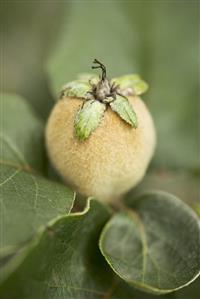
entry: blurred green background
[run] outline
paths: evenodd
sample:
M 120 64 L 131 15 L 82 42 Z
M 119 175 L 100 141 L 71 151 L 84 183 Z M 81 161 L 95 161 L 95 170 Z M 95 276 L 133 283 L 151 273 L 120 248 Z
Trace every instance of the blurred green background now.
M 166 1 L 157 0 L 151 1 L 146 0 L 136 1 L 26 1 L 1 1 L 0 17 L 1 21 L 1 62 L 3 67 L 1 74 L 1 87 L 3 91 L 21 94 L 29 101 L 37 113 L 45 120 L 59 93 L 61 86 L 65 83 L 76 78 L 77 74 L 81 72 L 89 72 L 93 59 L 97 58 L 106 64 L 110 77 L 131 73 L 138 73 L 150 84 L 150 89 L 144 99 L 152 113 L 155 121 L 158 137 L 158 143 L 156 152 L 149 173 L 138 190 L 155 188 L 167 190 L 192 202 L 199 203 L 200 199 L 199 177 L 200 169 L 200 148 L 199 144 L 200 136 L 199 69 L 200 71 L 199 58 L 199 1 Z

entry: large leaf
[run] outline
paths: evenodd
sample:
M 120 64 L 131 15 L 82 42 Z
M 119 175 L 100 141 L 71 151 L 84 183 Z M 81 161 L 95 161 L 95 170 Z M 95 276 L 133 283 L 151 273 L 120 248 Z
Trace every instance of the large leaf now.
M 75 299 L 79 298 L 86 299 L 100 299 L 104 298 L 115 299 L 156 299 L 157 296 L 146 294 L 130 287 L 111 273 L 99 253 L 97 248 L 98 236 L 103 225 L 109 216 L 108 212 L 97 202 L 92 202 L 90 210 L 89 207 L 82 213 L 62 217 L 49 224 L 47 230 L 41 233 L 33 240 L 32 247 L 26 254 L 26 258 L 19 268 L 8 279 L 0 288 L 0 295 L 5 299 L 29 299 L 33 298 L 44 299 L 54 298 L 65 299 Z M 199 286 L 199 279 L 194 283 L 185 289 L 166 296 L 166 299 L 194 299 L 198 298 Z
M 89 137 L 89 136 L 98 126 L 99 125 L 104 113 L 106 109 L 106 105 L 98 101 L 94 100 L 87 100 L 83 105 L 78 111 L 75 118 L 75 126 L 74 124 L 76 135 L 80 140 L 84 140 Z
M 54 298 L 65 299 L 75 299 L 79 298 L 86 299 L 100 299 L 104 298 L 115 299 L 123 299 L 121 298 L 134 299 L 143 298 L 143 293 L 135 294 L 135 290 L 124 283 L 115 276 L 106 264 L 98 250 L 98 239 L 102 227 L 110 215 L 107 211 L 100 203 L 92 201 L 90 208 L 88 205 L 84 212 L 61 217 L 54 221 L 49 223 L 46 229 L 43 228 L 33 240 L 29 246 L 22 249 L 19 255 L 15 254 L 9 266 L 8 270 L 13 273 L 0 287 L 0 295 L 5 299 L 29 299 L 33 298 L 44 299 Z M 4 277 L 6 273 L 7 269 L 3 269 Z M 1 259 L 1 266 L 5 261 Z M 9 255 L 4 259 L 10 259 Z M 23 264 L 21 256 L 24 259 Z
M 44 171 L 45 163 L 45 156 L 43 134 L 43 125 L 36 115 L 33 112 L 29 106 L 24 99 L 17 95 L 9 94 L 1 94 L 0 97 L 1 117 L 0 128 L 0 141 L 1 145 L 0 158 L 0 163 L 6 165 L 10 165 L 14 167 L 20 167 L 30 171 L 33 169 L 37 171 Z
M 31 239 L 37 230 L 44 226 L 53 218 L 70 212 L 74 199 L 74 193 L 65 186 L 51 182 L 37 175 L 37 170 L 42 170 L 43 166 L 44 153 L 43 136 L 43 127 L 41 122 L 33 113 L 25 101 L 18 96 L 10 95 L 4 95 L 1 99 L 1 112 L 2 116 L 1 129 L 1 135 L 0 186 L 0 216 L 1 220 L 0 225 L 1 236 L 0 243 L 0 261 L 3 268 L 3 275 L 0 275 L 0 279 L 5 279 L 5 276 L 17 265 L 13 265 L 13 258 L 16 254 L 20 260 L 20 247 Z
M 45 225 L 48 221 L 59 215 L 69 213 L 72 207 L 74 198 L 74 192 L 67 188 L 66 186 L 49 181 L 41 177 L 32 175 L 32 174 L 7 166 L 1 166 L 0 191 L 0 200 L 1 204 L 0 208 L 1 228 L 2 233 L 1 238 L 0 250 L 4 250 L 4 248 L 21 244 L 30 239 L 34 233 L 41 225 Z
M 19 267 L 4 283 L 0 288 L 0 295 L 5 299 L 32 298 L 45 299 L 49 298 L 70 299 L 85 298 L 95 299 L 99 298 L 120 299 L 156 299 L 157 296 L 147 294 L 137 291 L 120 280 L 110 272 L 99 253 L 97 248 L 98 236 L 103 225 L 109 216 L 108 212 L 97 202 L 92 202 L 89 210 L 89 205 L 83 213 L 72 214 L 69 216 L 63 216 L 49 224 L 47 230 L 42 230 L 32 242 L 31 248 L 26 248 L 24 253 L 25 259 Z M 166 296 L 167 299 L 196 299 L 199 291 L 199 280 L 188 288 Z M 18 258 L 16 255 L 13 263 L 18 263 Z
M 200 225 L 199 220 L 190 208 L 177 198 L 169 194 L 160 192 L 154 192 L 142 196 L 131 202 L 129 199 L 129 209 L 119 213 L 112 218 L 105 227 L 101 236 L 100 244 L 100 248 L 107 261 L 115 272 L 128 283 L 149 292 L 160 294 L 168 293 L 181 288 L 192 282 L 200 273 Z
M 113 280 L 113 276 L 107 267 L 98 249 L 98 238 L 102 227 L 108 219 L 110 215 L 108 211 L 98 202 L 92 201 L 89 209 L 89 205 L 84 212 L 61 217 L 48 225 L 47 229 L 39 234 L 33 242 L 32 247 L 24 261 L 16 271 L 9 277 L 0 290 L 3 299 L 9 299 L 28 299 L 35 298 L 39 299 L 56 298 L 88 298 L 93 299 L 102 298 L 110 289 Z

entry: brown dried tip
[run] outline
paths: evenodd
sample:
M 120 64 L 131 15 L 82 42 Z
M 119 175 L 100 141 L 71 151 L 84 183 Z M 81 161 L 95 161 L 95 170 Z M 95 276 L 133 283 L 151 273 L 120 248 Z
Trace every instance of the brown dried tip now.
M 94 59 L 93 63 L 98 65 L 92 66 L 92 69 L 99 69 L 99 67 L 102 71 L 102 75 L 101 79 L 103 82 L 106 78 L 106 69 L 105 65 L 100 62 L 99 60 L 95 59 Z

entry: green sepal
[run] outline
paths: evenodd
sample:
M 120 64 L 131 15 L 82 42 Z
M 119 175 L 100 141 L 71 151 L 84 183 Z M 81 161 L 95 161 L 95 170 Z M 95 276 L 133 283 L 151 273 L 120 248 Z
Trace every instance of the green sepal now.
M 129 102 L 125 97 L 118 95 L 117 95 L 115 100 L 110 103 L 110 105 L 111 109 L 115 112 L 125 121 L 132 126 L 132 127 L 137 128 L 137 118 L 136 114 L 133 109 L 133 108 Z
M 87 93 L 91 90 L 91 86 L 89 82 L 85 80 L 78 80 L 67 83 L 65 86 L 63 86 L 61 93 L 62 96 L 76 97 L 81 98 L 85 98 L 87 97 Z
M 136 74 L 131 74 L 133 75 L 125 75 L 117 78 L 113 78 L 111 81 L 113 84 L 113 82 L 117 85 L 119 85 L 119 89 L 121 93 L 127 96 L 128 95 L 140 95 L 144 93 L 148 90 L 148 84 L 144 81 L 142 80 L 140 76 Z
M 98 126 L 103 116 L 104 112 L 106 108 L 106 105 L 98 101 L 94 100 L 87 100 L 83 105 L 78 111 L 75 118 L 75 124 L 74 124 L 76 136 L 81 140 L 84 140 L 89 137 L 89 136 Z

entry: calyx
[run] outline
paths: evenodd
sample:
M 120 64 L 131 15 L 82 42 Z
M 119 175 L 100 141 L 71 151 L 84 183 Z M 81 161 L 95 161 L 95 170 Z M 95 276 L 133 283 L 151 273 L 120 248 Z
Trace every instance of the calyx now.
M 92 132 L 97 128 L 108 106 L 122 119 L 132 127 L 137 128 L 137 117 L 132 106 L 128 101 L 127 96 L 133 96 L 140 95 L 148 90 L 148 86 L 137 74 L 127 75 L 109 80 L 107 79 L 106 68 L 101 62 L 96 59 L 93 62 L 92 70 L 101 68 L 102 72 L 100 79 L 96 75 L 86 74 L 80 75 L 79 79 L 66 84 L 61 91 L 61 98 L 66 97 L 74 97 L 83 99 L 83 104 L 77 112 L 74 125 L 77 138 L 81 140 L 84 140 L 89 137 Z
M 93 66 L 92 65 L 92 69 L 96 69 L 100 68 L 102 70 L 102 74 L 100 80 L 96 83 L 91 83 L 92 90 L 88 92 L 90 99 L 94 99 L 104 103 L 107 103 L 111 101 L 116 99 L 117 91 L 117 90 L 119 87 L 119 85 L 116 85 L 115 82 L 111 83 L 107 78 L 106 73 L 106 68 L 101 62 L 96 59 L 95 59 L 93 63 L 97 65 Z

